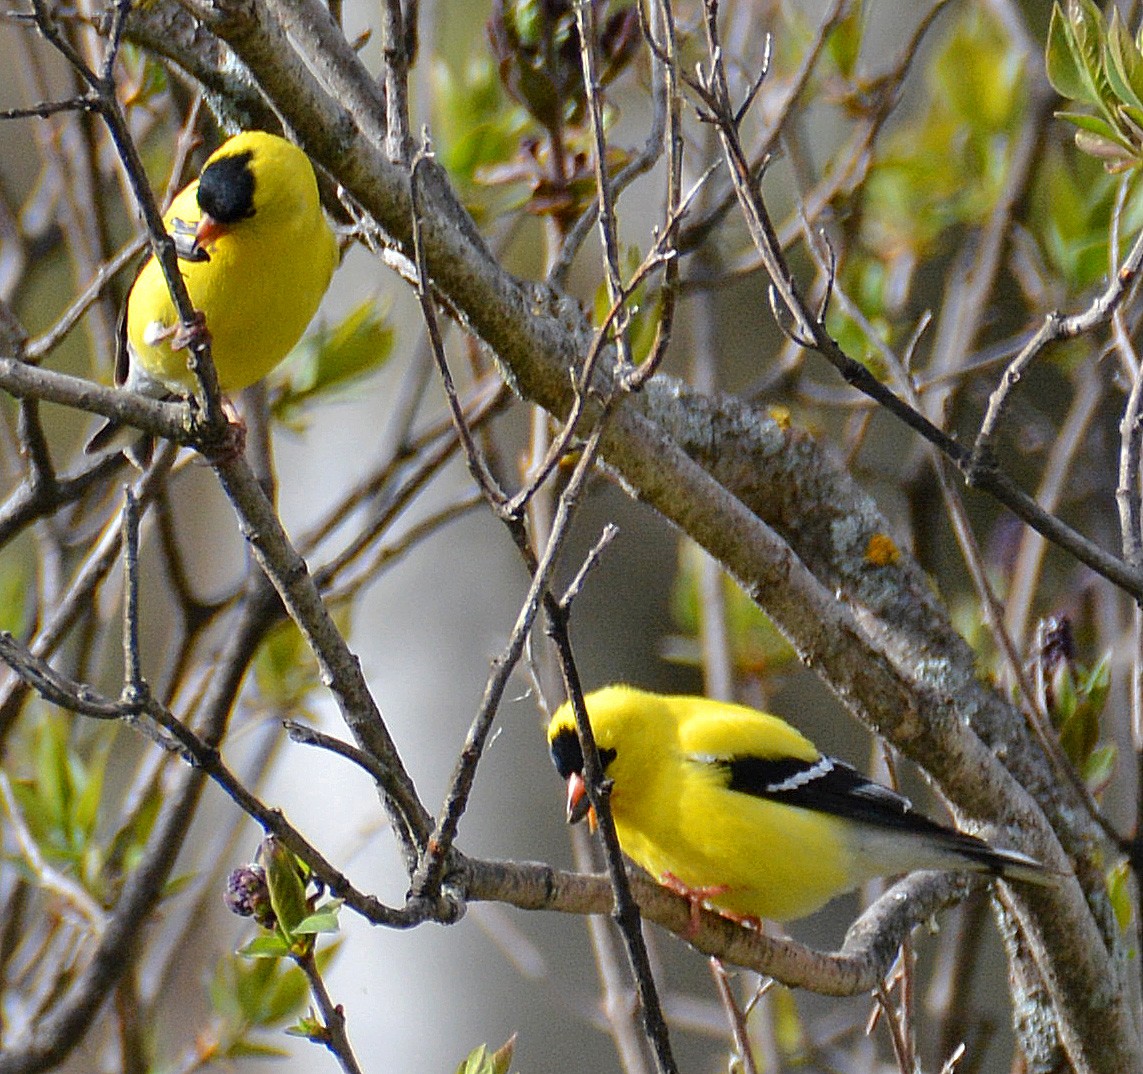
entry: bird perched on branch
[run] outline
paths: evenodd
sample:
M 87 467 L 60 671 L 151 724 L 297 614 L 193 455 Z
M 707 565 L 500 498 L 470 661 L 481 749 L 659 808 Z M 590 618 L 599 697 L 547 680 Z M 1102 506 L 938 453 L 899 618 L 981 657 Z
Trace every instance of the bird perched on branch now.
M 303 151 L 286 139 L 261 131 L 247 131 L 230 138 L 208 158 L 199 176 L 175 197 L 163 220 L 179 251 L 179 267 L 193 305 L 203 316 L 221 392 L 235 393 L 263 378 L 286 357 L 313 318 L 339 259 L 338 243 L 323 214 L 313 167 Z M 115 375 L 116 385 L 154 397 L 194 394 L 196 385 L 183 352 L 188 343 L 158 261 L 149 255 L 130 289 L 121 320 Z M 101 429 L 88 444 L 89 452 L 105 446 L 116 430 L 112 424 Z
M 1056 876 L 1030 856 L 993 848 L 981 839 L 947 828 L 914 811 L 908 799 L 866 778 L 844 763 L 822 755 L 804 736 L 777 717 L 743 706 L 692 696 L 662 696 L 625 686 L 609 686 L 585 695 L 586 709 L 610 791 L 610 806 L 622 851 L 656 879 L 690 898 L 696 922 L 700 903 L 742 922 L 796 920 L 870 878 L 924 869 L 969 870 L 1032 883 L 1052 884 Z M 585 782 L 583 753 L 569 702 L 553 714 L 547 733 L 555 767 L 568 786 L 567 813 L 573 823 L 592 813 Z

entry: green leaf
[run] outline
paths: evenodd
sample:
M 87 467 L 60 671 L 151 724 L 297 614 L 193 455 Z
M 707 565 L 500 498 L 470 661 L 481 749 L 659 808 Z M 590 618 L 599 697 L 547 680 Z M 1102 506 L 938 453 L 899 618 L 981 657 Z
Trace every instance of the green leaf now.
M 748 597 L 731 577 L 720 570 L 723 600 L 734 668 L 738 674 L 764 679 L 791 665 L 795 659 L 794 651 L 763 611 Z M 688 539 L 680 544 L 679 563 L 671 595 L 671 612 L 680 633 L 664 640 L 663 653 L 665 658 L 678 663 L 696 665 L 700 659 L 698 637 L 701 630 L 704 605 L 700 598 L 701 571 L 705 570 L 706 553 Z
M 1079 690 L 1091 705 L 1101 712 L 1105 706 L 1111 683 L 1111 672 L 1110 668 L 1111 654 L 1107 652 L 1090 670 L 1081 680 Z
M 304 427 L 304 409 L 312 400 L 329 395 L 362 379 L 383 366 L 392 353 L 395 334 L 386 317 L 371 299 L 359 305 L 333 327 L 319 327 L 300 344 L 287 368 L 288 378 L 274 401 L 272 409 L 275 417 L 293 428 Z
M 482 1044 L 473 1050 L 457 1068 L 456 1074 L 508 1074 L 513 1056 L 516 1038 L 514 1034 L 507 1042 L 494 1052 L 488 1053 L 487 1045 Z
M 1081 769 L 1081 775 L 1085 783 L 1091 790 L 1093 794 L 1098 795 L 1105 789 L 1113 776 L 1118 759 L 1118 749 L 1114 744 L 1108 743 L 1093 750 L 1087 758 Z
M 311 1009 L 308 1016 L 300 1018 L 296 1023 L 285 1030 L 286 1035 L 301 1037 L 317 1043 L 323 1043 L 329 1040 L 329 1031 Z
M 0 630 L 5 630 L 17 636 L 23 635 L 26 629 L 29 597 L 36 591 L 30 582 L 28 568 L 24 561 L 18 558 L 6 561 L 4 570 L 0 574 Z
M 1081 82 L 1086 86 L 1083 95 L 1079 99 L 1096 106 L 1110 118 L 1115 106 L 1115 99 L 1108 82 L 1103 64 L 1103 50 L 1106 33 L 1102 13 L 1092 0 L 1067 0 L 1067 21 L 1068 31 L 1066 38 L 1076 64 Z
M 250 1028 L 269 1028 L 282 1024 L 302 1011 L 309 993 L 309 986 L 304 973 L 293 961 L 285 957 L 289 952 L 284 940 L 275 934 L 264 934 L 259 939 L 273 939 L 278 946 L 251 943 L 256 951 L 250 955 L 239 952 L 219 960 L 209 987 L 213 1008 L 231 1028 L 231 1037 L 243 1036 Z M 334 943 L 318 956 L 320 969 L 338 948 L 340 944 Z
M 845 15 L 837 24 L 827 41 L 827 50 L 840 75 L 847 79 L 853 79 L 856 73 L 864 37 L 866 21 L 865 4 L 861 0 L 851 5 Z
M 82 775 L 78 782 L 78 793 L 74 800 L 70 821 L 76 833 L 82 837 L 85 843 L 94 837 L 104 790 L 104 778 L 112 740 L 108 737 L 91 753 L 82 769 Z
M 1124 148 L 1118 143 L 1084 131 L 1077 131 L 1074 141 L 1080 150 L 1102 161 L 1109 172 L 1118 173 L 1124 171 L 1137 161 L 1137 154 Z
M 1117 130 L 1100 117 L 1085 113 L 1060 111 L 1055 113 L 1056 117 L 1077 127 L 1084 131 L 1115 144 L 1128 153 L 1133 150 L 1127 141 L 1121 137 Z
M 288 1050 L 272 1045 L 243 1038 L 229 1045 L 222 1053 L 228 1059 L 250 1058 L 257 1059 L 268 1059 L 287 1058 L 290 1054 Z
M 115 833 L 110 842 L 107 852 L 108 865 L 121 867 L 121 871 L 127 871 L 137 862 L 148 839 L 163 801 L 164 788 L 159 780 L 151 783 L 125 822 Z
M 40 724 L 36 745 L 36 786 L 40 803 L 45 812 L 45 818 L 60 836 L 61 850 L 66 843 L 74 788 L 66 734 L 63 721 L 50 717 Z
M 1118 9 L 1113 7 L 1107 36 L 1105 69 L 1110 84 L 1120 101 L 1137 109 L 1143 109 L 1143 57 L 1131 36 L 1122 23 Z
M 456 1074 L 492 1074 L 491 1061 L 487 1053 L 487 1045 L 481 1044 L 468 1055 L 457 1068 Z
M 1078 704 L 1078 698 L 1073 671 L 1069 663 L 1062 661 L 1056 667 L 1052 680 L 1052 715 L 1057 727 L 1061 727 L 1074 717 Z
M 342 900 L 331 900 L 304 918 L 294 927 L 293 933 L 300 934 L 336 933 L 339 929 L 338 912 L 342 904 Z
M 294 621 L 286 618 L 271 630 L 258 648 L 254 663 L 254 676 L 259 692 L 266 703 L 279 711 L 290 711 L 293 716 L 302 716 L 306 711 L 306 701 L 319 684 L 317 665 L 313 654 Z
M 1116 921 L 1121 931 L 1126 932 L 1132 922 L 1134 911 L 1134 900 L 1132 895 L 1131 872 L 1129 861 L 1122 861 L 1107 873 L 1107 883 L 1109 899 L 1116 917 Z
M 1110 686 L 1110 657 L 1106 656 L 1088 671 L 1078 664 L 1072 667 L 1065 663 L 1060 664 L 1052 678 L 1053 714 L 1059 725 L 1061 744 L 1069 758 L 1080 772 L 1085 772 L 1089 761 L 1098 743 L 1100 732 L 1100 720 L 1104 710 Z
M 522 141 L 532 124 L 524 108 L 512 101 L 502 92 L 499 71 L 485 48 L 474 42 L 472 54 L 454 67 L 439 59 L 432 65 L 434 113 L 434 130 L 440 162 L 463 193 L 466 205 L 480 223 L 519 206 L 527 199 L 527 189 L 519 167 L 510 190 L 501 184 L 495 191 L 479 180 L 480 174 L 509 168 L 518 157 Z
M 509 1074 L 517 1036 L 513 1034 L 503 1045 L 494 1052 L 490 1058 L 492 1065 L 492 1074 Z
M 260 935 L 238 950 L 238 954 L 246 958 L 275 959 L 287 957 L 291 954 L 290 945 L 284 937 L 275 932 Z
M 271 903 L 279 928 L 287 939 L 293 938 L 297 925 L 308 916 L 309 912 L 305 894 L 305 886 L 296 857 L 272 835 L 266 835 L 262 841 L 259 852 L 259 859 L 266 871 L 266 877 Z
M 1081 73 L 1074 46 L 1072 29 L 1058 2 L 1052 8 L 1045 59 L 1047 75 L 1052 86 L 1060 96 L 1070 100 L 1081 100 L 1092 105 L 1098 103 L 1094 97 L 1089 97 L 1089 84 Z
M 779 986 L 771 992 L 773 1006 L 775 1035 L 783 1056 L 793 1061 L 806 1055 L 808 1047 L 806 1029 L 797 1006 L 796 997 L 790 989 Z

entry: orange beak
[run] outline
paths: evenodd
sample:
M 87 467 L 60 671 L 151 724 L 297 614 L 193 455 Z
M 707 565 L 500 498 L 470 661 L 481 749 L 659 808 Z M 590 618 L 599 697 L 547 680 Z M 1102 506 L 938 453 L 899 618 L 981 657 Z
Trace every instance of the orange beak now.
M 572 824 L 577 823 L 587 817 L 591 833 L 595 832 L 597 825 L 597 818 L 588 796 L 586 784 L 581 773 L 574 773 L 567 779 L 567 798 L 566 809 L 567 823 Z
M 195 231 L 195 248 L 204 249 L 215 242 L 219 237 L 229 231 L 229 225 L 220 222 L 208 214 L 203 213 Z

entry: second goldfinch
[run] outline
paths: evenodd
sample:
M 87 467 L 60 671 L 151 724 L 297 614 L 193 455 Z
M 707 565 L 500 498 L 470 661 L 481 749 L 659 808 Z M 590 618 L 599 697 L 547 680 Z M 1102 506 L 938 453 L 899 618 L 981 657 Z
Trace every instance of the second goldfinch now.
M 1033 883 L 1055 883 L 1055 875 L 1026 854 L 995 849 L 980 839 L 937 824 L 914 810 L 907 799 L 818 751 L 803 735 L 777 717 L 740 705 L 691 696 L 662 696 L 624 686 L 609 686 L 586 695 L 585 703 L 607 780 L 611 781 L 610 807 L 623 852 L 659 881 L 736 919 L 788 921 L 809 914 L 834 897 L 872 878 L 923 869 L 970 870 Z M 547 734 L 555 767 L 568 786 L 569 823 L 589 814 L 581 748 L 570 704 L 564 703 L 551 718 Z
M 247 131 L 230 138 L 208 158 L 199 176 L 176 196 L 163 219 L 179 250 L 179 267 L 195 309 L 203 314 L 221 392 L 234 393 L 262 379 L 287 356 L 311 321 L 328 287 L 339 258 L 338 243 L 323 214 L 313 167 L 304 152 L 286 139 L 261 131 Z M 155 397 L 193 394 L 195 387 L 180 334 L 180 323 L 158 260 L 149 256 L 132 285 L 122 318 L 115 372 L 115 384 Z

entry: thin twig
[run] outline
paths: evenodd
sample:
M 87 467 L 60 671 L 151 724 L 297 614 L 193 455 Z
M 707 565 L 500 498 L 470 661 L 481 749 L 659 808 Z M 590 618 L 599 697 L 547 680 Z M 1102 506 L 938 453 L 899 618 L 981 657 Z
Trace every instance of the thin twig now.
M 346 1021 L 342 1007 L 333 1003 L 317 964 L 316 956 L 311 952 L 294 960 L 305 974 L 323 1022 L 323 1032 L 319 1041 L 335 1056 L 345 1074 L 364 1074 L 355 1056 L 346 1031 Z
M 708 963 L 721 1004 L 729 1022 L 735 1046 L 735 1052 L 746 1074 L 758 1074 L 758 1069 L 754 1059 L 754 1052 L 745 1013 L 739 1006 L 734 995 L 729 976 L 721 962 L 716 958 L 710 958 Z
M 982 457 L 958 443 L 880 381 L 864 366 L 850 358 L 829 335 L 823 321 L 808 309 L 786 261 L 740 141 L 729 96 L 715 17 L 708 6 L 707 28 L 712 68 L 696 86 L 719 135 L 750 234 L 771 279 L 771 293 L 793 320 L 788 332 L 802 345 L 813 349 L 827 359 L 851 385 L 870 397 L 931 443 L 956 464 L 969 483 L 988 492 L 1044 536 L 1135 597 L 1143 600 L 1143 575 L 1046 512 L 994 465 L 985 465 Z M 1037 353 L 1048 339 L 1068 338 L 1107 318 L 1143 265 L 1143 232 L 1115 280 L 1085 313 L 1070 319 L 1051 315 L 1014 364 Z
M 594 0 L 575 0 L 574 9 L 579 39 L 583 81 L 594 150 L 592 154 L 598 203 L 597 222 L 599 226 L 608 296 L 613 307 L 620 304 L 622 292 L 614 203 L 607 166 L 607 151 L 603 120 L 602 89 L 597 72 L 595 6 Z M 625 316 L 617 322 L 614 338 L 620 367 L 630 367 L 631 359 L 627 330 L 627 320 Z
M 1050 343 L 1074 338 L 1109 322 L 1113 314 L 1135 283 L 1143 266 L 1143 231 L 1136 238 L 1131 249 L 1116 273 L 1112 275 L 1106 288 L 1081 312 L 1066 317 L 1055 311 L 1047 315 L 1042 325 L 1008 367 L 992 395 L 973 448 L 966 475 L 970 483 L 977 483 L 977 471 L 995 468 L 994 443 L 1000 423 L 1008 407 L 1011 394 L 1030 365 Z
M 124 580 L 123 637 L 124 669 L 124 688 L 123 695 L 125 699 L 138 699 L 146 693 L 146 685 L 143 677 L 139 644 L 139 525 L 140 517 L 138 500 L 128 486 L 124 491 L 124 504 L 122 514 L 122 537 Z
M 614 898 L 612 915 L 623 938 L 634 977 L 642 1011 L 644 1031 L 652 1048 L 660 1074 L 677 1074 L 677 1066 L 670 1043 L 669 1031 L 659 999 L 641 925 L 641 915 L 631 887 L 610 808 L 610 785 L 606 779 L 584 701 L 583 692 L 568 633 L 569 605 L 551 600 L 546 603 L 549 635 L 555 644 L 568 699 L 573 711 L 584 760 L 584 775 L 590 801 L 596 813 L 598 828 L 603 843 L 609 879 Z

